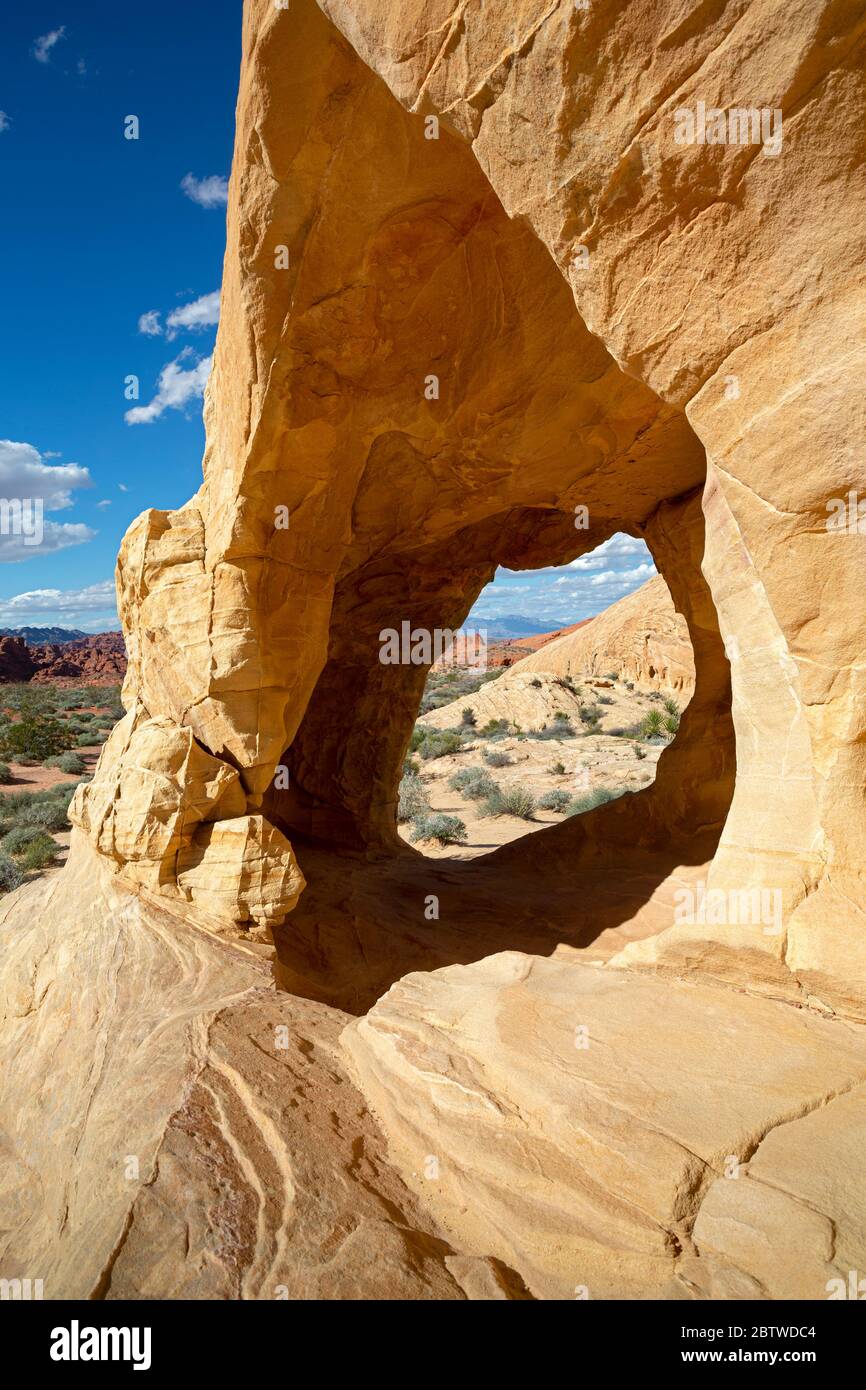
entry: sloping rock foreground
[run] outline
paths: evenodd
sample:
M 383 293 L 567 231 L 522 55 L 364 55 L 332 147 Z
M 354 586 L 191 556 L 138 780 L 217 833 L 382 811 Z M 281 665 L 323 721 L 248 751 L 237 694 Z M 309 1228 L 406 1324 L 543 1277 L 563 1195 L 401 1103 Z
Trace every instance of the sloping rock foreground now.
M 619 969 L 504 953 L 469 966 L 407 976 L 343 1036 L 357 1077 L 390 1138 L 393 1156 L 410 1185 L 423 1194 L 452 1237 L 471 1250 L 494 1254 L 517 1270 L 537 1297 L 567 1299 L 586 1289 L 591 1298 L 828 1298 L 828 1282 L 864 1266 L 866 1239 L 862 1149 L 866 1138 L 866 1030 L 697 983 L 664 983 Z M 421 1174 L 426 1155 L 439 1155 L 439 1177 L 432 1196 Z
M 223 941 L 121 888 L 81 842 L 65 873 L 4 901 L 0 934 L 3 968 L 0 984 L 0 1214 L 0 1276 L 42 1278 L 45 1298 L 463 1298 L 466 1288 L 520 1289 L 497 1264 L 457 1255 L 385 1160 L 383 1139 L 339 1058 L 338 1039 L 346 1014 L 275 991 L 269 964 L 249 947 Z
M 600 678 L 611 672 L 643 689 L 660 690 L 688 701 L 693 692 L 695 677 L 694 660 L 686 622 L 676 610 L 664 580 L 659 574 L 633 593 L 619 600 L 592 620 L 590 624 L 555 640 L 518 662 L 514 668 L 518 672 L 541 672 L 575 676 L 585 672 Z
M 46 1298 L 720 1298 L 827 1298 L 829 1281 L 866 1266 L 866 1221 L 861 1182 L 866 1123 L 866 1029 L 707 985 L 663 982 L 616 968 L 508 953 L 403 979 L 362 1019 L 275 990 L 266 948 L 220 937 L 123 888 L 79 837 L 67 873 L 13 895 L 2 910 L 0 1247 L 1 1277 L 42 1278 Z

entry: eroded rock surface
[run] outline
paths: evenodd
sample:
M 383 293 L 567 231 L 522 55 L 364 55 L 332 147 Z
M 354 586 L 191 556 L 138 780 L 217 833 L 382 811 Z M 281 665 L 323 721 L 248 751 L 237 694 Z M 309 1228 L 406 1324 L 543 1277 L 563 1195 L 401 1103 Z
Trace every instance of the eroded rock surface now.
M 252 946 L 222 940 L 168 912 L 154 895 L 132 895 L 80 838 L 65 874 L 13 894 L 0 909 L 0 1014 L 2 1149 L 0 1168 L 0 1276 L 42 1278 L 45 1298 L 436 1298 L 463 1298 L 472 1280 L 519 1291 L 520 1280 L 444 1239 L 387 1162 L 380 1133 L 340 1061 L 337 1038 L 349 1018 L 338 1011 L 275 991 L 268 961 Z M 464 1257 L 457 1274 L 445 1262 Z
M 611 672 L 643 689 L 660 690 L 685 702 L 690 698 L 694 688 L 694 659 L 686 622 L 675 609 L 663 577 L 656 576 L 631 594 L 613 604 L 584 628 L 551 642 L 516 665 L 515 672 L 552 672 L 562 676 L 585 672 L 598 676 Z
M 342 1036 L 354 1073 L 389 1135 L 391 1153 L 407 1180 L 467 1249 L 492 1253 L 518 1271 L 536 1297 L 569 1299 L 584 1287 L 592 1298 L 780 1297 L 826 1299 L 828 1282 L 864 1265 L 866 1239 L 860 1150 L 866 1130 L 866 1029 L 820 1019 L 789 1007 L 694 983 L 670 982 L 602 967 L 505 953 L 470 965 L 405 977 Z M 832 1175 L 812 1158 L 833 1152 Z M 424 1156 L 437 1156 L 434 1178 L 425 1175 Z

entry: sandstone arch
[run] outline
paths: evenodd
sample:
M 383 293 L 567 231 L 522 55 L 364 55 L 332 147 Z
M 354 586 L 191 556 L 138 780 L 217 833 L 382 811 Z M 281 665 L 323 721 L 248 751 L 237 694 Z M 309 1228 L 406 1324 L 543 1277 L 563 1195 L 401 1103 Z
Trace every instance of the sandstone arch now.
M 536 888 L 567 859 L 621 857 L 625 846 L 654 850 L 706 859 L 715 845 L 730 798 L 733 760 L 727 670 L 712 606 L 699 573 L 704 535 L 698 500 L 705 473 L 704 452 L 682 414 L 622 370 L 576 314 L 571 293 L 547 251 L 523 220 L 510 220 L 463 139 L 443 124 L 434 140 L 420 115 L 407 113 L 314 4 L 285 15 L 258 4 L 248 7 L 245 43 L 252 52 L 240 103 L 220 335 L 206 413 L 208 433 L 204 487 L 188 506 L 173 514 L 145 513 L 125 540 L 117 572 L 131 661 L 126 689 L 131 721 L 112 738 L 93 786 L 82 792 L 74 815 L 125 875 L 218 915 L 279 923 L 298 901 L 300 847 L 398 852 L 394 810 L 399 769 L 423 684 L 423 669 L 380 664 L 378 633 L 407 619 L 424 628 L 457 627 L 497 564 L 528 567 L 571 559 L 621 529 L 646 535 L 691 626 L 701 665 L 698 693 L 655 791 L 548 836 L 534 874 Z M 143 725 L 158 776 L 165 772 L 155 727 L 186 730 L 244 789 L 251 836 L 235 804 L 189 798 L 183 775 L 174 776 L 177 834 L 143 858 L 124 849 L 159 808 L 129 806 L 135 833 L 125 832 L 130 764 L 141 774 Z M 283 946 L 303 937 L 309 906 L 277 936 Z M 527 869 L 504 853 L 497 868 L 505 883 Z M 289 791 L 274 789 L 276 766 L 290 769 Z M 574 528 L 577 505 L 588 508 L 589 531 Z M 376 976 L 364 997 L 370 1002 L 389 980 Z M 438 399 L 423 390 L 431 372 L 439 379 Z M 289 528 L 274 526 L 280 508 L 288 510 Z

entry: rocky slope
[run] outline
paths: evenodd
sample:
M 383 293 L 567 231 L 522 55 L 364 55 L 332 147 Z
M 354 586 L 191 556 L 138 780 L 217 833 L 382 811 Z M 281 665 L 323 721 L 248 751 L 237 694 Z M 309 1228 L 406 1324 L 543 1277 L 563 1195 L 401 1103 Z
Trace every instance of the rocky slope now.
M 643 689 L 660 690 L 685 702 L 693 694 L 695 678 L 694 660 L 686 621 L 675 609 L 665 580 L 659 575 L 597 616 L 590 625 L 546 644 L 538 651 L 520 661 L 515 670 L 522 672 L 547 672 L 562 676 L 584 673 L 599 677 L 613 673 Z

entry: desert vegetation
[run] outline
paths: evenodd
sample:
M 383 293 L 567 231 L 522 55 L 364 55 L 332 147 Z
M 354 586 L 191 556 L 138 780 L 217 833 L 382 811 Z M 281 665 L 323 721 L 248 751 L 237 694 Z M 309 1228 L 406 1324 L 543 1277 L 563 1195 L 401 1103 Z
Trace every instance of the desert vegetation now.
M 102 744 L 123 712 L 118 687 L 88 686 L 69 689 L 30 683 L 0 687 L 0 893 L 7 893 L 60 862 L 66 849 L 69 833 L 68 806 L 79 783 L 89 779 Z
M 431 672 L 411 739 L 399 790 L 398 823 L 405 838 L 434 854 L 450 848 L 469 856 L 566 818 L 587 813 L 624 794 L 641 790 L 652 782 L 658 757 L 678 732 L 680 711 L 677 701 L 654 690 L 640 690 L 613 670 L 600 678 L 586 674 L 557 676 L 542 672 L 515 686 L 516 671 L 503 667 L 481 676 L 457 671 Z M 511 711 L 487 718 L 471 697 L 481 692 L 503 692 L 497 706 Z

